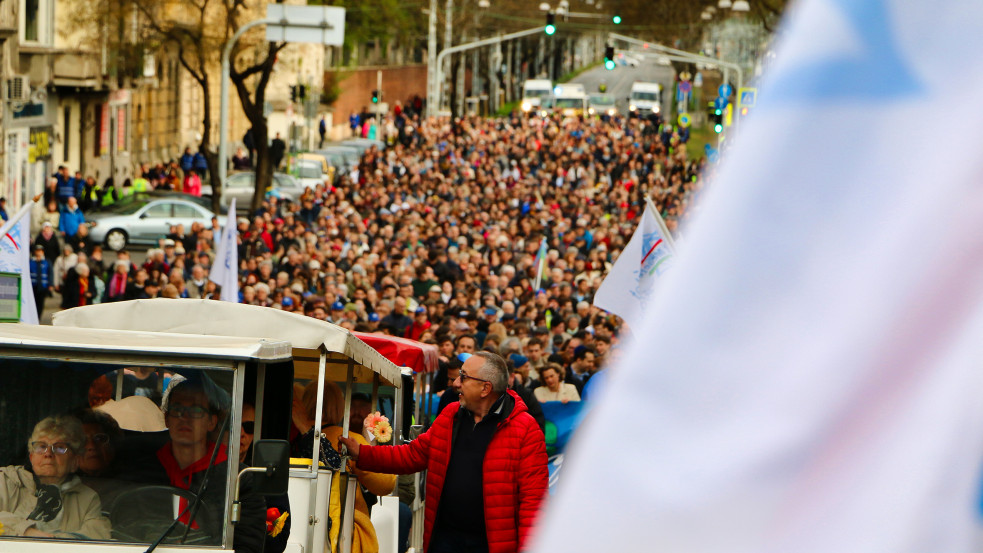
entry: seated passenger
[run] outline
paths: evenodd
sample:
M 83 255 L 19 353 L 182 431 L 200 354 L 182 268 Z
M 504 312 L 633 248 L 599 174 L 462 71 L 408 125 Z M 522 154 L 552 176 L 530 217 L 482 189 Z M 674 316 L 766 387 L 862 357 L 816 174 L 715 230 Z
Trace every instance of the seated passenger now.
M 91 409 L 83 409 L 73 414 L 81 421 L 85 436 L 85 443 L 79 455 L 79 468 L 78 473 L 84 484 L 98 493 L 105 513 L 111 511 L 115 496 L 125 488 L 124 483 L 116 478 L 117 468 L 115 463 L 117 449 L 123 437 L 123 432 L 116 420 L 104 412 Z
M 365 488 L 369 493 L 381 496 L 391 493 L 396 483 L 396 475 L 370 472 L 355 468 L 353 463 L 349 463 L 349 470 L 355 475 L 360 486 L 356 486 L 355 509 L 355 528 L 352 546 L 352 553 L 373 553 L 379 550 L 378 540 L 370 519 L 368 507 L 360 488 Z M 344 399 L 342 391 L 335 383 L 328 381 L 324 385 L 323 406 L 321 416 L 321 460 L 325 459 L 325 452 L 333 459 L 337 457 L 336 467 L 340 468 L 340 457 L 337 452 L 339 440 L 343 430 Z M 311 458 L 313 453 L 314 428 L 295 441 L 292 456 Z M 317 382 L 313 382 L 305 388 L 302 400 L 309 417 L 313 420 L 317 407 Z M 349 437 L 365 445 L 369 444 L 360 434 L 350 433 Z M 331 536 L 337 535 L 336 527 L 341 525 L 333 524 Z
M 12 536 L 109 540 L 110 536 L 110 523 L 103 515 L 97 492 L 84 485 L 74 473 L 79 468 L 79 456 L 85 445 L 86 438 L 81 424 L 75 417 L 55 416 L 43 419 L 36 425 L 28 442 L 30 467 L 12 466 L 0 468 L 0 522 L 3 526 L 5 535 Z
M 539 387 L 534 390 L 534 394 L 537 400 L 541 403 L 552 401 L 558 401 L 565 403 L 572 401 L 580 401 L 580 397 L 574 384 L 561 382 L 563 378 L 562 369 L 557 365 L 551 363 L 540 369 L 540 375 L 545 385 Z
M 171 536 L 181 536 L 190 522 L 192 530 L 200 530 L 213 538 L 212 545 L 220 542 L 225 525 L 226 485 L 228 478 L 229 462 L 226 445 L 215 441 L 224 437 L 220 424 L 226 412 L 227 396 L 207 377 L 191 376 L 170 387 L 164 401 L 165 416 L 169 440 L 147 459 L 131 463 L 128 479 L 146 485 L 169 485 L 196 494 L 207 471 L 209 475 L 207 488 L 202 492 L 202 507 L 194 521 L 190 520 L 190 507 L 187 494 L 178 501 L 176 509 L 168 509 L 167 516 L 180 519 L 181 523 Z M 241 508 L 240 522 L 234 526 L 233 547 L 237 553 L 262 553 L 266 534 L 266 508 L 264 498 L 253 492 L 250 478 L 244 478 L 240 492 Z M 145 516 L 160 516 L 159 512 L 146 512 Z M 214 452 L 216 462 L 208 469 Z M 232 470 L 238 471 L 239 463 L 234 463 Z M 149 511 L 157 506 L 148 506 Z

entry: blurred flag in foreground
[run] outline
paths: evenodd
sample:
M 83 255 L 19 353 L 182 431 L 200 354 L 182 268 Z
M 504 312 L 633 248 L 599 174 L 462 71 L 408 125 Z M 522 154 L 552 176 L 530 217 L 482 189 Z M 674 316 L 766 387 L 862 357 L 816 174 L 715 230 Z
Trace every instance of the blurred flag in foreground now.
M 688 234 L 687 246 L 659 286 L 632 348 L 626 354 L 570 447 L 558 491 L 535 538 L 535 552 L 630 551 L 760 553 L 819 552 L 904 553 L 980 551 L 983 522 L 983 160 L 983 109 L 957 109 L 979 105 L 983 81 L 983 2 L 963 0 L 804 0 L 794 4 L 773 62 L 761 86 L 757 108 L 729 153 Z
M 537 291 L 542 289 L 542 282 L 544 274 L 547 257 L 547 242 L 545 236 L 541 240 L 539 248 L 533 265 L 536 267 L 536 274 L 534 288 Z
M 212 268 L 209 277 L 212 281 L 221 286 L 221 301 L 239 302 L 238 252 L 236 214 L 236 201 L 234 197 L 230 203 L 226 225 L 222 230 L 222 238 L 218 245 L 215 263 Z
M 657 282 L 674 263 L 675 251 L 672 239 L 654 205 L 649 201 L 646 205 L 638 226 L 627 244 L 597 291 L 593 302 L 595 306 L 617 315 L 626 321 L 633 330 L 638 328 L 643 321 L 651 298 L 655 291 Z

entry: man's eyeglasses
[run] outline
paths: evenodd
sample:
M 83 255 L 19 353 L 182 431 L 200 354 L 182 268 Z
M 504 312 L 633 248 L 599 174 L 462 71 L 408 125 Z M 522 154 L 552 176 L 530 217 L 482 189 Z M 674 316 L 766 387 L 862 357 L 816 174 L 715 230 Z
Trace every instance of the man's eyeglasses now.
M 30 444 L 32 453 L 38 455 L 43 455 L 47 453 L 49 448 L 54 455 L 66 455 L 71 449 L 69 445 L 63 442 L 61 442 L 50 444 L 43 442 L 33 442 Z
M 254 434 L 255 428 L 255 421 L 242 421 L 242 428 L 245 433 L 250 435 Z
M 182 418 L 199 419 L 203 418 L 208 414 L 208 410 L 206 408 L 199 406 L 181 406 L 179 405 L 168 408 L 168 415 L 178 418 Z
M 489 380 L 477 378 L 469 375 L 463 370 L 459 370 L 459 376 L 461 380 L 462 384 L 469 379 L 478 381 L 483 382 L 490 382 Z

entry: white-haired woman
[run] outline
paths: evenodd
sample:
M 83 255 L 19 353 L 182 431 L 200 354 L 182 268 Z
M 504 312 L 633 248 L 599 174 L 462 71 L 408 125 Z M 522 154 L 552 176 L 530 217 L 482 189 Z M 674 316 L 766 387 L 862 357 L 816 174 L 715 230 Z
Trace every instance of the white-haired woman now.
M 79 466 L 79 454 L 86 445 L 86 435 L 81 423 L 76 418 L 65 416 L 46 417 L 36 425 L 28 442 L 31 469 L 21 466 L 0 467 L 0 521 L 3 525 L 5 535 L 15 536 L 109 540 L 110 536 L 110 523 L 101 513 L 101 505 L 97 493 L 83 484 L 75 473 Z

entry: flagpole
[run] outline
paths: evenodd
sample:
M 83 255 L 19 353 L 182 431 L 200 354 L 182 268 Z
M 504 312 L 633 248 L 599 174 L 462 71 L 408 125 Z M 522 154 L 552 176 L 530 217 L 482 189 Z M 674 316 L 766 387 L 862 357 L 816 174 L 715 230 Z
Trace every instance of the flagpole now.
M 33 206 L 43 195 L 43 193 L 37 195 L 31 200 L 33 201 L 27 203 L 23 206 L 0 227 L 0 237 L 6 235 L 10 230 L 22 217 L 28 213 Z

